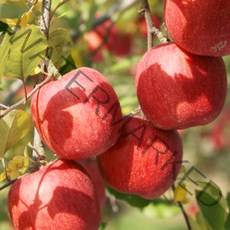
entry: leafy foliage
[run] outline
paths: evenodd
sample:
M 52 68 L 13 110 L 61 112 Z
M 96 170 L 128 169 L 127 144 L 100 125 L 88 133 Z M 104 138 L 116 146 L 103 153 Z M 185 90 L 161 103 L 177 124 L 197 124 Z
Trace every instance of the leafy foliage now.
M 32 74 L 34 70 L 38 65 L 44 57 L 45 50 L 47 47 L 47 43 L 45 38 L 37 26 L 33 25 L 21 29 L 16 32 L 12 35 L 6 34 L 5 35 L 2 42 L 0 46 L 0 55 L 2 58 L 0 62 L 0 75 L 1 77 L 5 76 L 15 78 L 19 78 L 23 79 L 27 77 Z
M 3 157 L 5 152 L 9 149 L 11 148 L 21 140 L 29 133 L 32 128 L 32 124 L 30 114 L 22 110 L 13 110 L 5 116 L 0 120 L 0 131 L 1 135 L 0 142 L 0 157 Z
M 89 0 L 83 1 L 69 0 L 53 13 L 50 28 L 48 41 L 40 29 L 40 21 L 42 1 L 25 1 L 1 0 L 0 5 L 0 73 L 1 86 L 0 98 L 4 100 L 12 80 L 19 78 L 25 80 L 26 84 L 32 87 L 36 83 L 36 79 L 29 76 L 38 76 L 42 68 L 40 64 L 44 60 L 47 47 L 49 47 L 49 53 L 50 65 L 62 75 L 80 66 L 91 66 L 101 71 L 110 81 L 118 94 L 123 113 L 128 114 L 134 111 L 138 105 L 133 78 L 136 64 L 146 49 L 146 38 L 141 37 L 137 22 L 139 15 L 140 4 L 136 4 L 122 12 L 118 11 L 122 1 L 108 0 Z M 32 141 L 33 126 L 26 104 L 23 110 L 14 110 L 0 119 L 0 157 L 3 163 L 0 167 L 0 183 L 20 177 L 30 169 L 31 155 L 27 145 Z M 212 184 L 205 190 L 202 183 L 195 195 L 200 210 L 193 216 L 188 212 L 190 220 L 194 229 L 215 230 L 230 230 L 230 193 L 225 199 L 219 196 L 221 190 Z M 133 39 L 132 52 L 124 57 L 117 57 L 107 50 L 97 50 L 103 56 L 103 61 L 99 62 L 90 59 L 89 45 L 84 38 L 84 34 L 89 31 L 94 31 L 95 25 L 100 24 L 100 20 L 108 17 L 113 20 L 121 33 L 130 33 Z M 215 165 L 216 172 L 220 171 L 229 178 L 229 148 L 221 151 L 215 150 L 207 134 L 211 132 L 213 125 L 183 132 L 185 156 L 205 168 Z M 165 199 L 147 200 L 140 197 L 120 193 L 110 188 L 108 190 L 111 196 L 118 200 L 129 204 L 129 210 L 133 207 L 137 208 L 145 217 L 153 219 L 174 217 L 180 212 L 176 202 L 181 202 L 186 206 L 193 198 L 188 196 L 187 192 L 182 188 L 177 186 L 171 202 Z M 161 19 L 163 1 L 149 0 L 152 12 Z M 7 205 L 1 200 L 4 195 L 0 193 L 0 199 L 1 213 L 0 218 L 1 222 L 7 219 L 6 210 L 2 210 Z M 229 74 L 230 70 L 230 57 L 224 58 Z M 62 1 L 52 0 L 52 10 Z M 100 229 L 111 229 L 109 225 L 104 223 L 100 225 Z M 118 215 L 112 214 L 114 222 L 121 217 Z M 0 229 L 9 229 L 4 225 L 0 224 Z M 46 154 L 54 156 L 46 148 Z M 114 229 L 123 229 L 116 224 Z M 158 228 L 155 224 L 148 229 Z M 127 215 L 124 211 L 120 215 Z M 229 106 L 229 97 L 226 104 Z M 179 229 L 176 224 L 174 229 Z M 52 70 L 48 69 L 50 75 Z M 178 217 L 174 219 L 178 222 Z
M 211 228 L 211 229 L 215 230 L 219 230 L 224 229 L 225 215 L 226 215 L 225 208 L 223 204 L 221 199 L 222 195 L 219 188 L 215 185 L 212 183 L 208 183 L 205 189 L 201 191 L 197 191 L 196 196 L 199 206 L 204 217 L 207 222 Z M 215 218 L 212 217 L 216 216 L 215 217 Z

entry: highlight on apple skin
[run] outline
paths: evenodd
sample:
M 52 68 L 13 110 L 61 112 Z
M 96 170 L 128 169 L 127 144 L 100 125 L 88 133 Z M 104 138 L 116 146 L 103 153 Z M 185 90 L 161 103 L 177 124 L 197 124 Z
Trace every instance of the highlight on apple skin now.
M 185 51 L 180 48 L 174 43 L 167 43 L 158 46 L 146 52 L 142 59 L 138 62 L 136 74 L 136 87 L 138 99 L 145 116 L 157 127 L 163 129 L 183 129 L 195 126 L 208 124 L 216 118 L 220 113 L 225 102 L 227 87 L 226 70 L 222 57 L 208 57 L 195 55 Z
M 59 160 L 41 168 L 39 171 L 24 176 L 13 184 L 10 190 L 8 198 L 8 207 L 11 219 L 15 230 L 30 229 L 41 229 L 46 230 L 55 229 L 68 230 L 72 229 L 87 230 L 97 230 L 100 223 L 100 213 L 99 206 L 93 184 L 91 180 L 85 171 L 80 165 L 73 162 Z
M 33 96 L 31 106 L 34 123 L 40 135 L 49 148 L 56 153 L 59 158 L 77 160 L 97 155 L 105 151 L 117 142 L 119 125 L 113 125 L 117 120 L 121 119 L 121 108 L 116 93 L 103 75 L 97 71 L 90 68 L 82 67 L 72 71 L 62 77 L 62 79 L 50 82 L 44 86 Z
M 137 195 L 149 199 L 153 199 L 159 197 L 172 186 L 180 169 L 182 158 L 182 143 L 178 133 L 174 130 L 170 131 L 165 131 L 154 128 L 150 122 L 137 117 L 126 117 L 123 124 L 120 138 L 116 145 L 115 145 L 106 152 L 97 157 L 98 162 L 102 175 L 109 186 L 120 192 L 130 194 Z
M 169 33 L 174 41 L 178 45 L 184 49 L 192 53 L 200 55 L 209 56 L 224 56 L 230 54 L 230 13 L 230 0 L 224 0 L 220 1 L 214 0 L 165 0 L 164 13 L 165 22 Z

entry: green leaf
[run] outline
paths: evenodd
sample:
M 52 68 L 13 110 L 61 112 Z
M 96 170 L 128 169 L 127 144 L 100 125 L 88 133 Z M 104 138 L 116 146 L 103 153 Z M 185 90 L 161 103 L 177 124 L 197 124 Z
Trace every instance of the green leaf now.
M 26 1 L 17 1 L 1 0 L 0 3 L 0 18 L 19 18 L 27 9 Z
M 203 213 L 198 213 L 195 218 L 196 219 L 191 218 L 189 219 L 190 221 L 191 226 L 192 224 L 192 229 L 198 229 L 207 230 L 211 230 L 211 229 L 207 222 L 202 214 Z
M 12 35 L 5 34 L 3 41 L 0 46 L 0 54 L 1 58 L 0 65 L 0 77 L 5 76 L 15 78 L 23 78 L 27 77 L 33 73 L 35 69 L 41 61 L 44 56 L 47 45 L 46 39 L 37 26 L 32 25 L 25 28 L 19 30 Z
M 12 159 L 13 157 L 13 156 L 23 153 L 25 149 L 28 145 L 30 143 L 32 143 L 33 137 L 33 129 L 31 128 L 30 132 L 21 139 L 5 153 L 4 158 L 7 159 Z
M 200 191 L 196 191 L 196 196 L 198 204 L 203 215 L 205 219 L 211 228 L 211 229 L 216 230 L 220 230 L 224 229 L 225 215 L 225 210 L 221 200 L 222 196 L 220 189 L 212 182 L 206 183 L 206 184 L 202 191 L 201 189 Z
M 156 204 L 152 204 L 152 203 L 145 207 L 144 206 L 143 213 L 144 215 L 149 217 L 152 218 L 169 218 L 175 216 L 179 213 L 180 213 L 180 208 L 176 205 L 171 205 L 163 203 Z
M 228 215 L 226 219 L 225 225 L 225 229 L 228 230 L 230 229 L 230 191 L 227 195 L 227 199 L 226 197 L 228 208 Z
M 227 203 L 229 211 L 230 213 L 230 192 L 228 192 L 226 200 L 227 200 Z
M 148 200 L 138 196 L 134 195 L 132 195 L 121 193 L 109 187 L 110 188 L 107 188 L 110 194 L 114 196 L 117 199 L 125 201 L 132 206 L 136 207 L 141 209 L 149 205 L 150 204 L 167 204 L 167 205 L 171 204 L 170 202 L 165 199 L 160 199 Z
M 100 224 L 99 229 L 100 230 L 105 230 L 105 229 L 107 225 L 108 224 L 104 222 Z
M 7 135 L 5 135 L 8 131 L 8 126 L 6 122 L 2 119 L 0 119 L 0 160 L 4 155 L 7 143 Z
M 132 206 L 140 208 L 142 208 L 146 206 L 150 203 L 151 203 L 151 200 L 147 200 L 138 196 L 132 195 L 130 195 L 122 193 L 116 191 L 111 188 L 108 188 L 108 191 L 114 196 L 118 199 L 121 200 L 125 201 Z
M 0 140 L 0 157 L 2 157 L 5 152 L 16 144 L 21 140 L 31 131 L 32 127 L 32 123 L 30 115 L 26 112 L 22 110 L 13 110 L 5 116 L 0 120 L 0 131 L 1 135 Z
M 49 39 L 48 43 L 51 48 L 52 52 L 51 53 L 51 59 L 53 62 L 55 66 L 60 67 L 63 63 L 65 60 L 65 58 L 69 56 L 71 48 L 72 43 L 70 33 L 66 29 L 62 28 L 58 28 L 50 32 Z

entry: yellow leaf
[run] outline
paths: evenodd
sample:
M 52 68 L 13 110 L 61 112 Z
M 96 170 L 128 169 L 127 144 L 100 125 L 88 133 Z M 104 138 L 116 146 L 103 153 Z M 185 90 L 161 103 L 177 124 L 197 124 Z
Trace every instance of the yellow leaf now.
M 41 71 L 41 69 L 38 65 L 34 70 L 32 74 L 30 75 L 36 75 L 40 73 Z
M 12 171 L 8 173 L 8 178 L 9 176 L 10 180 L 14 180 L 18 178 L 20 175 L 21 174 L 17 171 Z
M 10 26 L 14 26 L 17 25 L 19 19 L 17 18 L 5 18 L 7 19 L 2 19 L 2 21 L 6 23 Z
M 174 192 L 174 202 L 178 202 L 187 203 L 188 201 L 187 196 L 187 192 L 184 187 L 184 184 L 183 187 L 181 186 L 176 187 L 175 191 Z
M 1 173 L 0 174 L 0 182 L 7 180 L 6 179 L 6 174 L 7 173 L 3 172 Z
M 33 10 L 33 6 L 29 11 L 23 14 L 20 19 L 20 26 L 22 27 L 26 27 L 32 15 Z
M 27 147 L 24 154 L 24 156 L 20 155 L 14 156 L 12 160 L 10 160 L 8 164 L 6 169 L 7 173 L 7 176 L 11 179 L 15 179 L 20 176 L 24 174 L 28 168 L 29 166 L 29 158 L 27 154 Z
M 22 156 L 18 155 L 20 156 L 15 156 L 8 164 L 7 168 L 12 171 L 17 170 L 23 167 L 24 165 L 24 156 Z

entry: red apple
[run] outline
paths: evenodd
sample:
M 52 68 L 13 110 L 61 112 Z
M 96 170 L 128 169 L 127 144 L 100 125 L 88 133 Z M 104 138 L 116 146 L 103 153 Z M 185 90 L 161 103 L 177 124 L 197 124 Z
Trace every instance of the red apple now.
M 99 170 L 96 160 L 90 159 L 88 159 L 80 162 L 82 166 L 86 169 L 92 180 L 94 184 L 96 193 L 97 195 L 98 201 L 100 205 L 100 206 L 102 210 L 104 206 L 106 201 L 105 187 L 103 178 Z
M 152 199 L 161 196 L 166 190 L 170 188 L 175 180 L 181 166 L 182 154 L 182 144 L 179 136 L 176 131 L 165 131 L 154 128 L 149 121 L 133 117 L 128 117 L 124 123 L 119 141 L 113 147 L 103 154 L 97 157 L 100 169 L 104 178 L 108 185 L 121 192 L 125 193 L 138 195 L 147 199 Z
M 72 162 L 59 160 L 44 167 L 38 171 L 23 177 L 15 182 L 12 186 L 9 193 L 8 202 L 10 216 L 15 229 L 18 230 L 27 229 L 46 230 L 55 229 L 68 230 L 72 229 L 85 230 L 97 230 L 100 222 L 100 212 L 93 184 L 91 180 L 82 167 L 77 164 Z
M 175 42 L 180 46 L 190 52 L 195 54 L 209 56 L 221 56 L 230 54 L 230 0 L 224 0 L 221 1 L 213 0 L 165 0 L 165 13 L 164 11 L 165 22 L 169 32 Z
M 194 126 L 207 124 L 215 119 L 221 111 L 225 100 L 227 87 L 225 66 L 222 58 L 218 57 L 207 57 L 194 55 L 183 50 L 173 43 L 168 43 L 156 47 L 147 52 L 138 64 L 136 76 L 136 81 L 137 93 L 142 110 L 148 119 L 157 127 L 163 129 L 182 129 Z
M 106 48 L 112 53 L 117 56 L 121 57 L 127 55 L 131 52 L 132 44 L 132 35 L 128 33 L 125 33 L 119 30 L 115 24 L 110 20 L 106 20 L 105 22 L 95 28 L 95 30 L 100 37 L 104 40 L 105 48 Z
M 228 149 L 230 146 L 229 134 L 230 126 L 230 108 L 228 107 L 223 111 L 222 115 L 219 120 L 215 123 L 209 135 L 209 137 L 212 141 L 215 150 L 219 151 L 224 149 Z
M 41 88 L 32 98 L 32 114 L 35 125 L 43 140 L 48 146 L 52 150 L 62 159 L 71 159 L 75 160 L 82 159 L 102 153 L 112 146 L 117 140 L 118 136 L 119 124 L 115 124 L 117 120 L 121 120 L 121 108 L 117 96 L 112 87 L 101 73 L 91 68 L 82 67 L 74 70 L 63 76 L 61 80 L 54 81 L 50 82 Z
M 109 35 L 107 44 L 106 45 L 107 48 L 110 52 L 119 57 L 122 57 L 130 54 L 132 47 L 132 36 L 129 34 L 124 33 L 120 31 L 115 27 L 112 27 Z
M 103 61 L 103 52 L 102 54 L 103 46 L 103 40 L 95 31 L 91 31 L 84 34 L 84 38 L 86 41 L 89 47 L 90 55 L 91 60 L 94 62 L 99 62 Z

